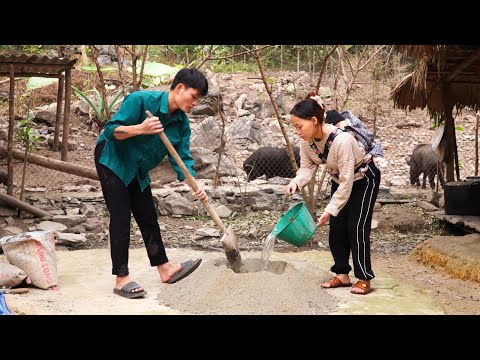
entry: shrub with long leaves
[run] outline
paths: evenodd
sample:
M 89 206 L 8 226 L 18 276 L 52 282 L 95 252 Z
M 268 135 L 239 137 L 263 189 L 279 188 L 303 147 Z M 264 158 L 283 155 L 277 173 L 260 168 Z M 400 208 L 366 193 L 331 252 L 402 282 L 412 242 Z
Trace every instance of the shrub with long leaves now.
M 108 120 L 109 120 L 106 109 L 108 108 L 110 114 L 115 107 L 122 102 L 123 99 L 121 99 L 122 91 L 120 90 L 111 101 L 108 105 L 103 100 L 101 95 L 97 89 L 87 90 L 89 91 L 84 92 L 72 85 L 72 90 L 79 96 L 85 100 L 92 108 L 95 114 L 92 120 L 96 122 L 99 128 L 99 132 L 103 128 Z M 96 101 L 92 100 L 88 95 L 89 92 L 93 92 L 95 95 Z

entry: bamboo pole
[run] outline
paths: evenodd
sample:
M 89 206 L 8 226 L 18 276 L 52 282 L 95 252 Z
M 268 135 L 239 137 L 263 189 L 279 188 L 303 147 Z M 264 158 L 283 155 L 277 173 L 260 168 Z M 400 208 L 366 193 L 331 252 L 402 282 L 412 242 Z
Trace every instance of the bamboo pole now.
M 7 194 L 4 194 L 0 192 L 0 200 L 1 200 L 10 205 L 11 205 L 16 208 L 27 212 L 32 214 L 38 217 L 50 217 L 50 219 L 53 215 L 48 212 L 45 211 L 15 198 L 14 197 Z
M 63 161 L 67 161 L 68 151 L 69 124 L 70 112 L 71 90 L 71 70 L 69 67 L 65 72 L 65 102 L 64 111 L 63 132 L 62 149 L 61 158 Z
M 95 169 L 71 163 L 58 160 L 52 159 L 37 155 L 31 154 L 28 156 L 29 163 L 44 167 L 55 170 L 75 175 L 80 176 L 94 180 L 98 180 L 98 176 Z M 11 150 L 12 157 L 18 160 L 23 160 L 25 156 L 23 152 L 16 150 Z M 0 156 L 4 156 L 7 155 L 8 151 L 5 147 L 0 147 Z
M 54 134 L 53 147 L 53 151 L 57 151 L 59 147 L 59 140 L 60 126 L 62 111 L 63 94 L 65 77 L 62 75 L 59 79 L 58 87 L 57 100 L 56 117 Z

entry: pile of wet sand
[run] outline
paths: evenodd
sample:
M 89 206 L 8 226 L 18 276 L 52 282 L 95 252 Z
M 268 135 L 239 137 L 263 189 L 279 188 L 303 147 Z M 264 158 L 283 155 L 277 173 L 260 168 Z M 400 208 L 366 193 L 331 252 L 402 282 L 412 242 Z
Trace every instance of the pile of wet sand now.
M 305 274 L 286 262 L 280 261 L 269 262 L 266 271 L 262 269 L 261 259 L 244 259 L 244 264 L 237 274 L 229 267 L 225 260 L 220 259 L 203 262 L 199 268 L 192 274 L 176 284 L 162 287 L 158 296 L 159 303 L 174 309 L 195 314 L 246 314 L 256 315 L 263 314 L 267 315 L 276 314 L 306 315 L 325 314 L 334 310 L 336 302 L 331 296 L 321 289 L 321 279 L 311 274 Z

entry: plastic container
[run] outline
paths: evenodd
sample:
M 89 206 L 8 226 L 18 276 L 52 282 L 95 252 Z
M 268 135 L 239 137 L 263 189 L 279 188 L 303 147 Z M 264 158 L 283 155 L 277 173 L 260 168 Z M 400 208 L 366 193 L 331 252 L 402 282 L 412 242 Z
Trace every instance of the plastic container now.
M 445 207 L 445 214 L 450 215 L 465 215 L 480 216 L 480 181 L 455 181 L 446 183 L 444 187 Z
M 271 233 L 279 239 L 287 242 L 295 246 L 299 247 L 305 244 L 313 235 L 317 227 L 304 202 L 301 202 L 291 207 L 280 219 Z

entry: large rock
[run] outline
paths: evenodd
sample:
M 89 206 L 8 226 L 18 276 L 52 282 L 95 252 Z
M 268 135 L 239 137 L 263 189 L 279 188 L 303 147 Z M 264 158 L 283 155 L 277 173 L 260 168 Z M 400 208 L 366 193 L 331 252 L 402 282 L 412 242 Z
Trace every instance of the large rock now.
M 158 198 L 158 211 L 160 215 L 197 215 L 198 211 L 197 207 L 190 201 L 178 193 L 175 192 L 170 195 L 164 198 Z
M 207 148 L 213 151 L 216 151 L 220 145 L 220 141 L 221 131 L 220 125 L 214 117 L 208 117 L 203 121 L 195 132 L 192 136 L 190 142 L 191 147 L 200 147 Z

